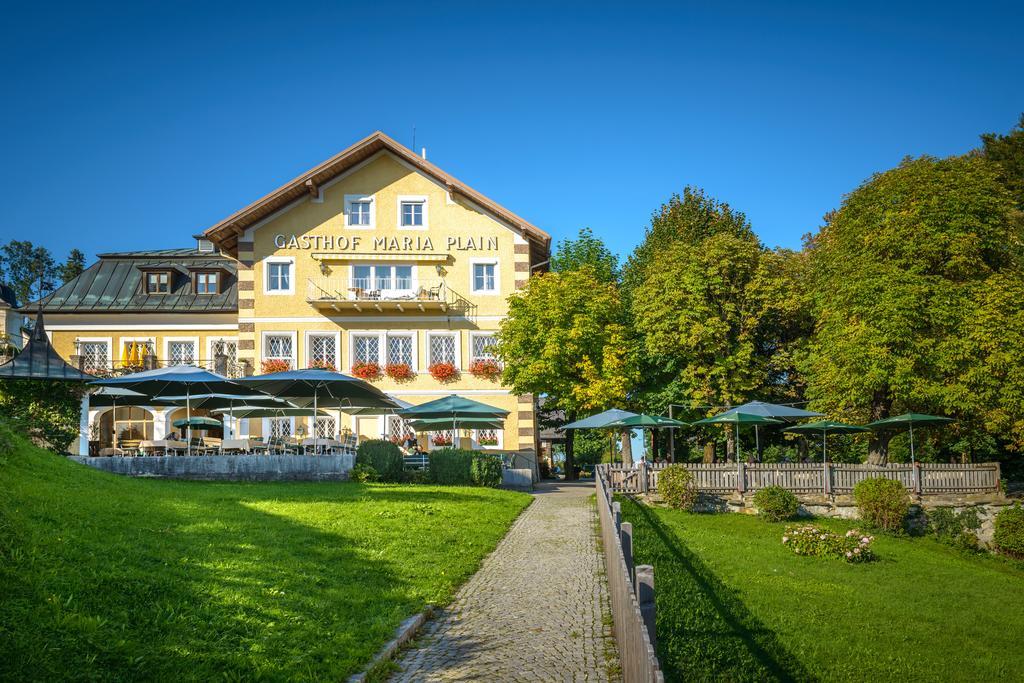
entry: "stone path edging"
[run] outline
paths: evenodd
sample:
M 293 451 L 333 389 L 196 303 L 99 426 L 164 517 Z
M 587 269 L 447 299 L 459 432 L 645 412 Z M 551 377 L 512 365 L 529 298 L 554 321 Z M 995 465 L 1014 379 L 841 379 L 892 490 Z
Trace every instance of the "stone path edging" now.
M 396 630 L 394 638 L 386 644 L 374 657 L 363 672 L 349 676 L 346 683 L 363 683 L 370 672 L 383 662 L 390 660 L 403 645 L 413 638 L 426 621 L 433 615 L 434 607 L 430 606 L 425 610 L 404 620 Z

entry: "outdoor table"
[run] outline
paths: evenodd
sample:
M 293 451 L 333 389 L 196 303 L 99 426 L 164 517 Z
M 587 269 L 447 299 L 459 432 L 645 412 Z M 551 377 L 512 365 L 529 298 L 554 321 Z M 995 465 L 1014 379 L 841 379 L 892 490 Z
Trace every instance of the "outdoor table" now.
M 318 448 L 324 453 L 341 449 L 343 444 L 335 439 L 321 438 L 317 439 L 311 438 L 307 438 L 300 442 L 305 452 Z
M 151 441 L 142 441 L 139 445 L 140 449 L 144 451 L 152 451 L 153 455 L 159 452 L 166 454 L 170 451 L 182 451 L 186 450 L 187 446 L 185 442 L 173 440 L 153 440 Z
M 234 451 L 245 452 L 250 452 L 260 446 L 259 442 L 253 440 L 247 437 L 242 438 L 232 439 L 224 439 L 222 442 L 222 447 L 224 452 Z

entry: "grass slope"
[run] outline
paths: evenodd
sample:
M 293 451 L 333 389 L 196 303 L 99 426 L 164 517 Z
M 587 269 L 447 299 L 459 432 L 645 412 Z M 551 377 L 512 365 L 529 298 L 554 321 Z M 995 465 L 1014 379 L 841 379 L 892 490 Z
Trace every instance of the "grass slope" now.
M 488 489 L 318 483 L 214 483 L 127 479 L 102 473 L 30 447 L 20 446 L 0 458 L 0 680 L 86 679 L 295 680 L 341 679 L 360 669 L 391 635 L 401 620 L 430 603 L 445 604 L 496 544 L 530 499 L 523 494 Z
M 655 565 L 658 653 L 668 680 L 847 680 L 955 681 L 1020 680 L 1024 667 L 1020 636 L 1024 631 L 1024 568 L 997 557 L 968 556 L 927 538 L 895 538 L 876 535 L 877 562 L 857 565 L 830 560 L 797 556 L 780 544 L 785 524 L 771 524 L 754 517 L 737 514 L 701 515 L 647 507 L 623 500 L 624 516 L 633 523 L 636 562 Z M 838 530 L 852 528 L 850 522 L 818 520 L 821 525 Z

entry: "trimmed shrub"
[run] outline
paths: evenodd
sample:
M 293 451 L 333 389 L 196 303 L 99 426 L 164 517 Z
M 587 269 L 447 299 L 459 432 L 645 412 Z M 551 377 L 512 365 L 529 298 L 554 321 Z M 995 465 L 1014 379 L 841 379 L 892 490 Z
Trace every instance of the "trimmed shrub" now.
M 376 439 L 361 442 L 358 447 L 356 457 L 356 463 L 371 466 L 379 475 L 381 481 L 390 482 L 398 482 L 402 481 L 404 465 L 400 449 L 388 441 Z
M 782 538 L 782 543 L 798 555 L 837 558 L 853 563 L 867 562 L 875 558 L 870 546 L 875 537 L 864 534 L 859 529 L 852 529 L 841 535 L 814 525 L 788 526 Z
M 360 483 L 375 482 L 380 480 L 379 474 L 373 466 L 365 464 L 357 463 L 350 472 L 350 480 Z
M 971 508 L 966 509 L 958 514 L 953 507 L 941 507 L 926 511 L 928 532 L 941 542 L 956 547 L 969 550 L 978 550 L 977 530 L 981 528 L 981 522 L 976 511 Z
M 444 485 L 472 485 L 472 464 L 474 452 L 467 450 L 451 448 L 442 448 L 429 452 L 429 476 L 432 483 Z
M 793 493 L 779 486 L 769 486 L 756 492 L 753 499 L 759 516 L 769 521 L 777 522 L 794 518 L 799 510 L 799 501 Z
M 692 473 L 682 465 L 674 464 L 662 469 L 658 476 L 658 492 L 669 506 L 676 509 L 693 510 L 698 500 L 698 490 Z
M 497 455 L 478 452 L 474 454 L 471 465 L 471 478 L 474 485 L 494 488 L 500 486 L 502 479 L 502 464 L 501 459 Z
M 996 548 L 1002 552 L 1011 556 L 1024 559 L 1024 509 L 1016 502 L 1013 507 L 1005 508 L 996 515 L 994 522 L 994 529 L 993 542 Z
M 901 483 L 894 480 L 879 478 L 870 478 L 858 482 L 854 489 L 854 496 L 862 520 L 874 527 L 891 532 L 901 531 L 910 508 L 909 495 Z

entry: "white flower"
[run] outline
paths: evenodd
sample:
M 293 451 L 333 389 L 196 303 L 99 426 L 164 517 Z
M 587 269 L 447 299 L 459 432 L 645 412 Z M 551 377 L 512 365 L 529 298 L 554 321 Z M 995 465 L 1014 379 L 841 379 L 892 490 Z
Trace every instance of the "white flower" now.
M 855 548 L 853 551 L 854 554 L 860 554 L 861 550 L 861 548 Z
M 847 558 L 851 558 L 852 557 L 852 553 L 849 551 L 848 550 L 845 554 Z
M 788 542 L 789 538 L 788 536 L 783 536 L 782 539 L 782 543 L 784 543 L 784 544 Z

